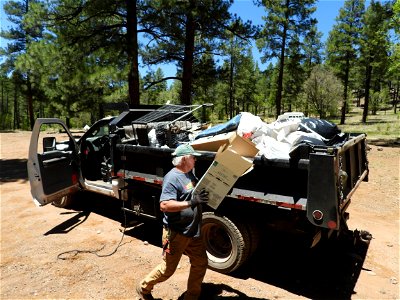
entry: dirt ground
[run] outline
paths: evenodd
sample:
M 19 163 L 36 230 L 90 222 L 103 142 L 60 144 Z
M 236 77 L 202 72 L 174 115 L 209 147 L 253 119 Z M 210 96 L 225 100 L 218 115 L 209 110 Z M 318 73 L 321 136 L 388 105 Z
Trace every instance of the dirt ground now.
M 31 199 L 29 183 L 26 172 L 26 165 L 30 132 L 0 133 L 1 147 L 1 299 L 137 299 L 134 289 L 135 282 L 149 272 L 161 260 L 160 229 L 157 224 L 128 218 L 130 226 L 123 237 L 121 230 L 125 220 L 119 202 L 91 194 L 80 195 L 81 204 L 71 210 L 57 208 L 51 205 L 36 207 Z M 202 299 L 399 299 L 399 176 L 400 148 L 371 145 L 369 153 L 370 171 L 369 182 L 364 182 L 354 195 L 349 209 L 350 219 L 348 223 L 351 230 L 360 229 L 367 230 L 374 236 L 367 250 L 361 251 L 339 246 L 327 245 L 314 250 L 307 250 L 293 239 L 272 236 L 264 242 L 247 265 L 233 274 L 225 275 L 208 270 L 204 280 Z M 171 279 L 155 287 L 153 294 L 156 299 L 180 299 L 184 293 L 189 266 L 188 260 L 183 258 L 178 270 Z

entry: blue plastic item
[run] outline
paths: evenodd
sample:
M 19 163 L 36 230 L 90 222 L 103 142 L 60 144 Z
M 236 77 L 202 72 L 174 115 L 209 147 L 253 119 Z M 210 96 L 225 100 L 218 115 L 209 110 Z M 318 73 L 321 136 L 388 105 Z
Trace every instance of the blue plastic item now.
M 202 131 L 199 135 L 197 135 L 195 139 L 197 139 L 205 137 L 212 136 L 233 131 L 237 129 L 240 121 L 241 115 L 242 114 L 239 114 L 235 116 L 235 117 L 224 123 L 216 125 L 212 127 Z

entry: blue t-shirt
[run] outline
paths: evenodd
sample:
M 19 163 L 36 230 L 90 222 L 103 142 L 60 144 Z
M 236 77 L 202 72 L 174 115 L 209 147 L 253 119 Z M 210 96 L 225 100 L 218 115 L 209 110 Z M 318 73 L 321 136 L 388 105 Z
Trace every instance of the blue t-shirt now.
M 163 180 L 162 191 L 160 198 L 160 202 L 169 200 L 184 201 L 190 201 L 191 193 L 197 181 L 197 179 L 192 172 L 184 173 L 173 167 L 165 176 Z M 165 226 L 182 234 L 189 237 L 196 237 L 200 236 L 200 225 L 202 213 L 201 204 L 193 208 L 190 207 L 178 212 L 164 212 L 163 222 Z

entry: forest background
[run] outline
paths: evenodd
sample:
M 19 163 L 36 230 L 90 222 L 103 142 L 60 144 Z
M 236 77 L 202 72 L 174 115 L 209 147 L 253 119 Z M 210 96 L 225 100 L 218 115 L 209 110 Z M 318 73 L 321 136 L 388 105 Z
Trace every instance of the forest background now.
M 318 23 L 314 16 L 317 0 L 253 0 L 263 16 L 261 24 L 253 24 L 251 20 L 244 20 L 229 11 L 233 1 L 223 0 L 79 0 L 22 0 L 18 1 L 3 1 L 3 8 L 12 26 L 1 30 L 0 36 L 7 40 L 7 46 L 0 48 L 0 80 L 1 84 L 0 129 L 31 129 L 36 117 L 58 117 L 64 119 L 69 127 L 82 127 L 105 115 L 104 104 L 126 102 L 132 108 L 140 105 L 213 103 L 209 118 L 214 121 L 228 120 L 241 111 L 247 111 L 265 118 L 275 117 L 285 111 L 303 111 L 306 115 L 324 118 L 338 118 L 339 124 L 345 124 L 353 105 L 363 110 L 360 122 L 366 123 L 369 115 L 374 115 L 381 110 L 392 110 L 397 115 L 400 84 L 400 0 L 380 1 L 350 0 L 345 0 L 325 41 L 321 41 L 322 34 L 318 29 Z M 160 65 L 173 65 L 177 74 L 166 76 Z M 254 46 L 260 56 L 254 59 Z

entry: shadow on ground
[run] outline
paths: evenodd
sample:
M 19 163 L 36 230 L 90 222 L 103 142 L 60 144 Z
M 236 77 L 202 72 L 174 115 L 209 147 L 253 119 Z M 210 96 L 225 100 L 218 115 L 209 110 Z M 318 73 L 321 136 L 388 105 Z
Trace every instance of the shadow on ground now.
M 46 235 L 55 234 L 65 234 L 69 232 L 83 223 L 87 220 L 90 214 L 90 211 L 85 210 L 87 211 L 77 212 L 72 211 L 70 212 L 66 212 L 60 213 L 65 215 L 68 214 L 72 215 L 72 217 L 64 222 L 56 226 L 50 230 L 43 234 L 46 236 Z
M 27 171 L 27 159 L 8 159 L 6 160 L 0 159 L 0 178 L 2 182 L 12 182 L 20 180 L 26 181 L 28 180 Z
M 248 263 L 232 275 L 243 279 L 252 278 L 286 290 L 292 293 L 313 299 L 350 299 L 354 293 L 354 288 L 357 282 L 368 248 L 368 243 L 360 242 L 350 238 L 340 240 L 328 241 L 312 249 L 305 247 L 300 237 L 295 237 L 288 235 L 279 236 L 275 233 L 267 233 L 262 243 L 255 254 Z M 349 237 L 353 236 L 353 232 L 349 231 Z M 266 299 L 270 296 L 266 293 Z
M 348 231 L 351 238 L 327 242 L 312 249 L 305 247 L 301 237 L 267 232 L 264 237 L 259 247 L 250 260 L 238 270 L 228 276 L 243 279 L 251 278 L 305 297 L 313 299 L 351 299 L 368 250 L 368 243 L 356 242 L 352 237 L 353 232 Z M 121 203 L 117 200 L 88 193 L 81 193 L 79 204 L 74 206 L 74 211 L 78 214 L 72 214 L 71 220 L 57 226 L 45 234 L 65 233 L 82 223 L 90 213 L 95 213 L 120 222 L 122 227 L 126 227 L 125 234 L 156 246 L 161 248 L 161 236 L 162 228 L 159 222 L 137 218 L 129 214 L 124 214 Z M 254 299 L 224 284 L 205 283 L 203 292 L 202 299 Z M 271 299 L 275 298 L 266 291 L 261 299 Z

